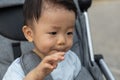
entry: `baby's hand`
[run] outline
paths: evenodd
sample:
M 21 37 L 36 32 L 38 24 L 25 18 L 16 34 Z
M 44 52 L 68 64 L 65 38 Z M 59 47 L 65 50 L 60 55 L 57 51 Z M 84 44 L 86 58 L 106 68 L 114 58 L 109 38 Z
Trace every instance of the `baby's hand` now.
M 60 61 L 64 60 L 64 58 L 65 52 L 58 52 L 53 54 L 52 54 L 45 57 L 38 66 L 29 73 L 28 74 L 25 78 L 25 80 L 30 80 L 28 79 L 33 80 L 44 80 L 44 78 L 54 70 L 57 66 Z
M 46 75 L 47 75 L 55 69 L 60 61 L 64 60 L 64 58 L 65 52 L 59 52 L 55 53 L 45 57 L 42 61 L 38 67 L 40 68 L 40 66 L 42 70 L 40 71 L 43 71 L 46 77 Z
M 47 75 L 51 72 L 53 71 L 53 68 L 54 70 L 57 66 L 58 62 L 62 61 L 63 59 L 64 61 L 64 57 L 65 53 L 63 52 L 58 52 L 56 53 L 55 53 L 45 57 L 42 61 L 38 67 L 42 67 L 41 68 L 45 75 Z

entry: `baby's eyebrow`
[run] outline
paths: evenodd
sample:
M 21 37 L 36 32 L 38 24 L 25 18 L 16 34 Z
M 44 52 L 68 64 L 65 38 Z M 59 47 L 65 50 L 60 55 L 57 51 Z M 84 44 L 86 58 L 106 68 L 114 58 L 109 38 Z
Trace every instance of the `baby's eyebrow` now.
M 76 25 L 71 25 L 73 26 L 68 26 L 71 28 L 72 28 Z
M 61 29 L 61 26 L 52 26 L 52 29 L 56 29 L 57 30 Z M 67 29 L 73 29 L 74 28 L 74 24 L 73 26 L 68 26 Z
M 52 26 L 53 29 L 60 29 L 62 27 L 58 26 Z
M 68 28 L 74 28 L 74 24 L 73 26 L 69 26 Z

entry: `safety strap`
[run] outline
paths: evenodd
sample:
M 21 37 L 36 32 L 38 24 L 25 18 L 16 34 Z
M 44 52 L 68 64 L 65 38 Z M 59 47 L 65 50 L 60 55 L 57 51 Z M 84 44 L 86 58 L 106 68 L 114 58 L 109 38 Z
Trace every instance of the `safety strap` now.
M 39 56 L 37 55 L 32 51 L 29 52 L 25 54 L 20 57 L 20 63 L 23 70 L 26 76 L 32 69 L 33 69 L 38 65 L 40 64 L 41 60 Z M 82 67 L 78 75 L 74 80 L 94 80 L 90 74 L 87 70 L 88 69 L 86 69 L 82 66 L 80 67 Z M 53 80 L 52 76 L 50 74 L 43 80 Z M 55 74 L 58 75 L 60 74 Z
M 14 56 L 14 60 L 15 59 L 21 56 L 21 52 L 20 43 L 19 42 L 17 43 L 12 43 L 13 52 Z
M 41 62 L 41 58 L 32 51 L 29 52 L 25 54 L 20 57 L 20 63 L 25 74 L 26 75 L 33 69 Z M 49 75 L 44 79 L 47 80 L 53 80 L 52 76 L 50 75 Z

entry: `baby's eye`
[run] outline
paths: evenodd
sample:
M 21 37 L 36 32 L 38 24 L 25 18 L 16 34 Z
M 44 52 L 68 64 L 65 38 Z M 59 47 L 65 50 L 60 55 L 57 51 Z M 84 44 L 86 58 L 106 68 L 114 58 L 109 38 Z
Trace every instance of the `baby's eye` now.
M 58 34 L 56 33 L 58 32 L 49 32 L 49 34 L 54 35 Z
M 67 35 L 73 35 L 73 32 L 68 32 Z

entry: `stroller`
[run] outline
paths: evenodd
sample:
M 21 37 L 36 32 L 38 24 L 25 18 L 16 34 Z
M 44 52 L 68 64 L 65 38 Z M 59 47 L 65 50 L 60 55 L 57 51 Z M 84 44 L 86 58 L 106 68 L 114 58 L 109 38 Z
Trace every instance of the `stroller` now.
M 18 57 L 20 57 L 20 56 L 33 48 L 33 45 L 27 42 L 21 30 L 24 22 L 23 20 L 24 20 L 22 13 L 22 8 L 24 1 L 25 0 L 12 0 L 4 1 L 6 0 L 1 0 L 0 3 L 0 80 L 1 80 L 7 69 L 12 62 L 14 60 Z M 81 79 L 78 80 L 103 80 L 103 76 L 106 80 L 115 80 L 115 79 L 107 66 L 104 61 L 102 55 L 94 55 L 94 53 L 92 47 L 92 43 L 91 39 L 89 23 L 88 19 L 87 10 L 91 5 L 92 1 L 90 0 L 74 0 L 75 3 L 78 11 L 78 16 L 76 22 L 74 37 L 73 48 L 72 46 L 71 50 L 76 53 L 79 58 L 80 58 L 82 66 L 81 73 Z

